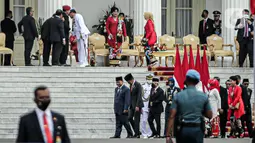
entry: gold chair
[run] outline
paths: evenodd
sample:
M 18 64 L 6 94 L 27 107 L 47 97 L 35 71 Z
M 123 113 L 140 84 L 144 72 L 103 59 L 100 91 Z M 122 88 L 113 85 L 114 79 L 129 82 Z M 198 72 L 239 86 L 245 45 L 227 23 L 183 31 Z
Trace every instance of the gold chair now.
M 43 55 L 44 44 L 42 40 L 39 40 L 39 55 L 38 53 L 39 67 L 41 64 L 41 58 Z M 69 49 L 68 53 L 70 60 L 70 64 L 72 67 L 72 61 L 73 53 L 75 53 L 71 50 L 70 49 L 70 44 L 68 43 L 66 44 L 69 44 Z M 51 50 L 50 55 L 52 55 L 52 47 Z
M 196 36 L 192 34 L 190 34 L 188 35 L 184 37 L 183 36 L 183 41 L 184 45 L 188 46 L 187 47 L 187 49 L 188 55 L 190 50 L 188 47 L 191 46 L 192 46 L 193 55 L 196 56 L 197 54 L 197 46 L 199 45 L 202 46 L 208 46 L 205 44 L 200 45 L 202 44 L 200 44 L 200 40 L 199 37 Z M 210 53 L 207 48 L 206 53 L 208 57 L 211 57 Z M 201 49 L 200 54 L 200 56 L 203 56 L 203 52 Z M 181 55 L 185 52 L 181 51 L 180 53 L 182 53 Z
M 127 56 L 128 58 L 128 65 L 129 67 L 130 60 L 130 56 L 133 56 L 138 57 L 139 55 L 139 51 L 135 48 L 136 49 L 132 49 L 128 48 L 133 44 L 129 44 L 129 37 L 126 37 L 126 41 L 122 43 L 122 47 L 121 45 L 122 49 L 121 57 L 122 56 Z M 135 67 L 137 65 L 137 61 L 135 57 Z
M 106 49 L 105 38 L 104 36 L 97 33 L 92 34 L 94 35 L 89 36 L 89 45 L 91 46 L 89 46 L 92 50 L 93 56 L 94 54 L 95 63 L 96 65 L 96 60 L 97 56 L 101 56 L 105 57 L 104 61 L 105 67 L 106 65 L 106 59 L 108 55 L 109 57 L 109 49 Z
M 174 64 L 175 60 L 175 49 L 174 44 L 175 46 L 175 40 L 176 42 L 175 38 L 166 34 L 167 35 L 164 35 L 160 37 L 159 38 L 159 42 L 158 47 L 163 46 L 164 49 L 166 49 L 166 51 L 155 52 L 154 51 L 152 55 L 156 57 L 159 57 L 159 65 L 161 65 L 161 58 L 164 57 L 165 57 L 165 65 L 168 66 L 168 57 L 172 57 L 172 64 Z
M 139 58 L 141 63 L 140 66 L 141 68 L 144 63 L 144 59 L 143 58 L 145 57 L 144 48 L 141 43 L 142 39 L 144 36 L 142 35 L 136 35 L 138 36 L 134 36 L 134 43 L 130 44 L 130 46 L 134 46 L 135 49 L 138 50 L 139 54 Z M 136 57 L 135 56 L 135 61 L 137 61 Z M 135 66 L 137 66 L 136 64 Z M 137 63 L 138 65 L 138 62 Z
M 234 58 L 234 53 L 232 47 L 234 46 L 231 44 L 224 44 L 224 42 L 223 38 L 215 34 L 212 35 L 208 37 L 207 38 L 207 42 L 208 46 L 212 49 L 211 51 L 211 55 L 215 57 L 215 66 L 217 66 L 217 57 L 222 57 L 222 66 L 223 68 L 224 58 L 225 57 L 232 57 L 232 64 L 233 66 Z M 224 50 L 224 47 L 230 47 L 230 50 Z
M 10 64 L 11 65 L 12 65 L 13 59 L 13 51 L 10 49 L 5 47 L 6 35 L 4 33 L 0 33 L 0 57 L 2 54 L 3 58 L 3 59 L 2 63 L 3 61 L 2 65 L 4 65 L 5 59 L 5 55 L 11 55 Z

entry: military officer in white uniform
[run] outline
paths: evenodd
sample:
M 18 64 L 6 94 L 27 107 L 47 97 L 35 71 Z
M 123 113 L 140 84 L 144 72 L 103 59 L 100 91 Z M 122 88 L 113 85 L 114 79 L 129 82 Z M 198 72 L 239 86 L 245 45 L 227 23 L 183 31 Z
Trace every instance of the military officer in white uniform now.
M 142 135 L 145 139 L 152 135 L 152 132 L 149 126 L 147 126 L 148 117 L 149 111 L 148 107 L 150 95 L 150 93 L 152 86 L 151 87 L 152 83 L 152 80 L 154 76 L 153 74 L 150 74 L 146 76 L 146 83 L 145 83 L 142 85 L 143 89 L 143 95 L 142 100 L 143 98 L 144 107 L 142 109 L 143 111 L 141 117 L 142 121 L 141 123 Z
M 86 26 L 83 18 L 81 14 L 76 13 L 76 11 L 75 9 L 71 9 L 70 12 L 70 17 L 74 19 L 73 34 L 77 38 L 78 56 L 79 63 L 80 67 L 85 67 L 89 66 L 88 59 L 89 58 L 88 55 L 88 39 L 90 32 Z

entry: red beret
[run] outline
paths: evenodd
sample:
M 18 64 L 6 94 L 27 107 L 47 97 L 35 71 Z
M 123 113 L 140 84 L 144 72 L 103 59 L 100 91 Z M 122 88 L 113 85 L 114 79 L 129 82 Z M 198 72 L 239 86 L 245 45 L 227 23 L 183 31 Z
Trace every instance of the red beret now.
M 67 5 L 64 5 L 63 7 L 63 11 L 67 11 L 71 9 L 71 7 Z

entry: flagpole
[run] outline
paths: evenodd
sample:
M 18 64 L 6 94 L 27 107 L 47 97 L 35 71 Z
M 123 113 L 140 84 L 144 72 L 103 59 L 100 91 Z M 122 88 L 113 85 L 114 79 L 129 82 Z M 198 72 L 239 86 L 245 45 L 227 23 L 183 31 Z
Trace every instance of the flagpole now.
M 253 59 L 255 59 L 255 49 L 254 51 L 255 47 L 255 34 L 253 34 L 253 39 L 254 40 L 253 43 Z M 253 66 L 253 90 L 255 90 L 255 83 L 254 85 L 255 73 L 254 75 L 255 71 L 255 67 Z M 254 100 L 253 106 L 255 103 L 255 97 L 254 99 L 255 96 L 253 96 Z M 253 20 L 253 28 L 254 26 L 255 28 L 255 23 Z M 255 32 L 254 27 L 253 29 L 253 33 Z M 255 18 L 255 14 L 253 18 L 254 20 Z M 253 107 L 253 112 L 254 110 L 254 105 Z M 254 61 L 253 64 L 254 65 Z M 254 120 L 255 122 L 255 119 Z

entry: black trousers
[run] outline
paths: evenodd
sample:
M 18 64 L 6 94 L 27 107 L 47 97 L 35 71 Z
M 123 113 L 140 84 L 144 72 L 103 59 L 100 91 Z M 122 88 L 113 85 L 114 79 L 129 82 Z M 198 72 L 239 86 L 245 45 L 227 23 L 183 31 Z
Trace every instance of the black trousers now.
M 127 132 L 128 136 L 132 136 L 133 135 L 130 125 L 128 121 L 128 115 L 123 115 L 125 114 L 121 115 L 115 114 L 116 122 L 115 136 L 118 137 L 122 136 L 121 135 L 122 129 L 123 124 Z
M 252 125 L 252 116 L 251 111 L 246 111 L 246 115 L 245 113 L 241 118 L 242 126 L 245 132 L 245 123 L 246 121 L 246 126 L 248 130 L 249 136 L 252 137 L 253 128 Z
M 168 128 L 168 122 L 170 114 L 170 109 L 171 105 L 167 104 L 165 108 L 165 123 L 164 136 L 166 136 L 167 126 Z
M 59 64 L 60 55 L 62 51 L 63 47 L 63 44 L 60 42 L 53 42 L 52 58 L 52 65 L 58 66 Z
M 227 117 L 227 110 L 224 110 L 222 115 L 221 113 L 220 116 L 220 126 L 221 136 L 224 137 L 225 137 L 226 133 L 226 129 Z
M 68 56 L 69 48 L 69 40 L 67 37 L 66 42 L 67 44 L 63 46 L 63 47 L 60 57 L 60 64 L 64 65 L 65 63 L 66 65 L 66 61 Z
M 135 109 L 130 109 L 129 114 L 129 115 L 128 119 L 135 133 L 135 137 L 136 136 L 140 135 L 140 124 L 141 112 L 136 112 Z
M 151 112 L 149 112 L 148 121 L 150 128 L 154 136 L 155 135 L 159 135 L 160 137 L 161 125 L 161 114 L 155 114 Z M 154 123 L 154 119 L 155 120 L 157 127 L 157 131 L 155 128 Z
M 247 56 L 247 54 L 249 55 L 250 67 L 253 67 L 253 41 L 247 38 L 245 38 L 241 41 L 238 41 L 240 46 L 239 59 L 239 66 L 242 67 L 243 67 L 243 64 Z
M 5 61 L 4 65 L 6 66 L 10 66 L 11 64 L 11 55 L 5 55 Z M 13 50 L 14 46 L 14 41 L 6 41 L 5 43 L 5 47 L 10 49 Z
M 25 65 L 30 65 L 31 63 L 31 52 L 34 44 L 34 40 L 25 40 L 25 49 L 24 53 L 25 61 Z
M 48 63 L 49 65 L 48 61 L 49 62 L 50 53 L 51 49 L 51 42 L 48 40 L 43 40 L 44 45 L 43 54 L 43 63 L 47 65 Z

